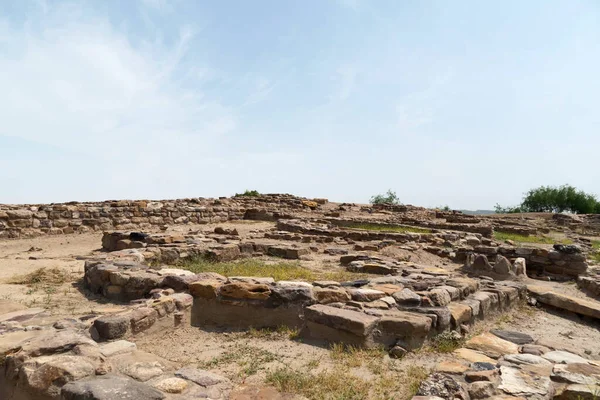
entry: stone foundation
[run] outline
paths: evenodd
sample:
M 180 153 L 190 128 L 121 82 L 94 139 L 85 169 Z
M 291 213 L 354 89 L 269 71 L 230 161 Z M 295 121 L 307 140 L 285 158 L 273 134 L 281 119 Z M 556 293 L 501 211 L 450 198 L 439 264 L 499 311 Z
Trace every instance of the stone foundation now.
M 281 194 L 213 199 L 201 198 L 157 201 L 145 200 L 134 201 L 128 200 L 78 203 L 74 202 L 59 204 L 15 205 L 0 205 L 0 238 L 9 238 L 28 237 L 49 234 L 65 234 L 118 229 L 128 230 L 158 228 L 165 225 L 182 224 L 201 224 L 243 219 L 248 217 L 248 213 L 270 215 L 273 220 L 280 214 L 288 214 L 293 211 L 310 211 L 311 207 L 305 203 L 306 199 L 290 195 Z

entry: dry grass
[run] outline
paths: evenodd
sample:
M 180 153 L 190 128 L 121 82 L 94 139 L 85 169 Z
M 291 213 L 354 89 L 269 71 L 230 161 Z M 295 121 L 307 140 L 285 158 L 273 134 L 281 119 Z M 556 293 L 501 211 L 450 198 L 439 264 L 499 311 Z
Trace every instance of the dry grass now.
M 327 280 L 342 281 L 360 279 L 371 275 L 350 272 L 342 269 L 332 272 L 323 272 L 315 271 L 302 267 L 299 262 L 283 261 L 275 261 L 253 258 L 227 262 L 217 262 L 198 257 L 194 258 L 181 261 L 178 266 L 196 273 L 209 272 L 215 272 L 227 277 L 236 276 L 273 277 L 276 281 L 283 280 L 299 280 L 304 281 Z
M 28 274 L 15 276 L 9 279 L 7 283 L 14 284 L 18 284 L 30 286 L 59 286 L 65 283 L 73 281 L 73 274 L 66 270 L 54 267 L 55 268 L 40 268 Z
M 298 394 L 314 400 L 347 399 L 410 399 L 416 394 L 421 383 L 429 374 L 428 370 L 420 366 L 413 365 L 403 368 L 395 368 L 379 360 L 382 367 L 380 371 L 369 376 L 365 375 L 358 375 L 344 362 L 348 360 L 343 357 L 333 368 L 316 373 L 311 372 L 309 368 L 295 369 L 288 367 L 281 367 L 267 373 L 265 381 L 277 388 L 280 392 Z
M 503 241 L 510 240 L 516 243 L 523 243 L 546 244 L 569 244 L 574 243 L 569 239 L 565 238 L 561 239 L 544 236 L 530 236 L 511 233 L 498 232 L 494 232 L 494 239 L 498 241 Z
M 412 396 L 416 395 L 421 384 L 428 376 L 430 372 L 424 368 L 420 366 L 409 366 L 406 371 L 406 381 L 409 393 L 407 398 L 411 398 Z
M 266 382 L 272 385 L 281 392 L 300 394 L 311 399 L 331 399 L 362 400 L 368 398 L 371 383 L 361 378 L 354 376 L 350 376 L 347 372 L 340 368 L 315 374 L 305 371 L 301 371 L 283 367 L 268 373 L 266 377 Z
M 338 364 L 342 364 L 348 367 L 353 368 L 359 367 L 366 364 L 369 369 L 374 373 L 378 373 L 383 363 L 384 358 L 386 354 L 385 350 L 382 348 L 366 349 L 346 345 L 339 343 L 331 345 L 331 350 L 330 357 Z
M 590 258 L 595 261 L 595 262 L 600 263 L 600 241 L 592 241 L 592 253 L 590 254 Z
M 349 228 L 365 230 L 374 231 L 388 232 L 399 233 L 432 233 L 431 229 L 415 227 L 410 226 L 392 225 L 384 225 L 365 223 L 356 223 L 347 227 Z
M 281 325 L 275 329 L 267 328 L 262 328 L 258 329 L 254 328 L 251 328 L 247 331 L 239 333 L 239 335 L 249 338 L 257 339 L 274 340 L 287 340 L 285 339 L 293 340 L 299 337 L 300 332 L 298 329 L 289 327 L 284 325 Z
M 418 350 L 419 352 L 442 353 L 450 353 L 459 348 L 462 347 L 465 341 L 462 337 L 455 336 L 452 331 L 446 331 L 434 337 L 424 346 Z
M 227 366 L 233 364 L 237 364 L 238 368 L 238 377 L 243 378 L 256 374 L 267 367 L 267 364 L 274 362 L 280 359 L 278 355 L 263 349 L 245 344 L 236 344 L 233 348 L 210 360 L 201 363 L 197 366 L 202 369 L 212 369 L 221 366 Z

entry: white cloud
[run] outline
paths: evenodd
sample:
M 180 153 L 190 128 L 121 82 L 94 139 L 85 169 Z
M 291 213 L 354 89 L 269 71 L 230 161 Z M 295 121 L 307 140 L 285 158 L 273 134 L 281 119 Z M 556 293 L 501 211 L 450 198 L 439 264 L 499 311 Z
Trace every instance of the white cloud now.
M 347 64 L 339 67 L 336 72 L 336 78 L 339 82 L 339 90 L 337 94 L 337 98 L 341 100 L 345 100 L 349 98 L 353 91 L 355 87 L 359 71 L 354 65 Z
M 265 100 L 269 95 L 275 86 L 270 80 L 264 77 L 260 77 L 255 80 L 254 88 L 248 97 L 244 105 L 246 106 L 256 104 L 261 102 Z
M 360 0 L 336 0 L 336 2 L 342 6 L 350 9 L 354 11 L 358 11 L 360 7 Z
M 144 6 L 156 9 L 160 11 L 170 11 L 172 8 L 171 1 L 167 0 L 140 0 L 141 2 Z
M 0 37 L 10 37 L 10 42 L 0 42 L 0 85 L 4 94 L 0 99 L 0 136 L 19 137 L 26 143 L 37 143 L 46 148 L 55 147 L 70 154 L 80 154 L 90 162 L 72 169 L 71 183 L 87 170 L 94 175 L 90 179 L 121 177 L 124 182 L 103 183 L 105 196 L 130 193 L 133 176 L 126 173 L 132 165 L 144 165 L 144 174 L 134 186 L 142 186 L 152 181 L 150 175 L 174 169 L 170 166 L 190 158 L 194 159 L 220 152 L 222 138 L 236 129 L 238 119 L 234 110 L 203 92 L 202 85 L 208 77 L 209 67 L 201 71 L 188 71 L 182 63 L 193 37 L 192 29 L 183 27 L 175 44 L 169 47 L 146 43 L 143 48 L 135 47 L 126 36 L 104 20 L 90 17 L 71 19 L 69 13 L 80 10 L 50 9 L 45 22 L 15 27 L 0 19 Z M 55 170 L 65 170 L 70 160 L 53 160 Z M 66 181 L 59 184 L 68 187 L 73 196 L 79 189 Z M 32 196 L 34 189 L 23 187 L 14 189 L 28 192 L 22 196 Z M 183 172 L 189 177 L 199 171 L 184 168 Z M 22 169 L 49 167 L 33 163 Z M 45 200 L 61 199 L 63 195 Z M 182 76 L 186 77 L 185 82 L 179 82 Z M 137 196 L 143 196 L 143 191 L 139 190 Z
M 40 30 L 13 29 L 9 32 L 15 50 L 0 54 L 0 84 L 5 94 L 1 101 L 0 115 L 3 121 L 3 134 L 17 136 L 40 142 L 59 143 L 65 147 L 87 151 L 92 143 L 95 150 L 112 148 L 115 143 L 134 144 L 138 141 L 169 132 L 180 137 L 187 136 L 209 137 L 226 133 L 235 128 L 235 116 L 226 106 L 204 98 L 201 90 L 183 87 L 177 83 L 177 76 L 186 72 L 180 70 L 180 61 L 185 54 L 192 36 L 191 30 L 184 27 L 173 50 L 155 47 L 142 50 L 134 48 L 123 35 L 102 20 L 91 20 L 86 23 L 67 23 L 63 26 L 42 26 Z

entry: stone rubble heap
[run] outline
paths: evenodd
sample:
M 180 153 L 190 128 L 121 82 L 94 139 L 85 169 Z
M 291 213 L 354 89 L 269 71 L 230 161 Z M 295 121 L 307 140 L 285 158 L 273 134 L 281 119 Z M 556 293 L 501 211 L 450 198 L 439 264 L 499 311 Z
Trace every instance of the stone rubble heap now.
M 161 297 L 158 303 L 148 299 L 148 304 L 134 306 L 129 310 L 103 316 L 93 315 L 76 319 L 57 319 L 52 317 L 42 309 L 20 309 L 16 303 L 16 310 L 0 314 L 0 399 L 45 400 L 53 399 L 74 400 L 159 400 L 163 399 L 178 400 L 203 398 L 216 399 L 228 399 L 233 385 L 229 379 L 208 371 L 192 368 L 177 369 L 172 363 L 158 356 L 138 350 L 135 343 L 123 339 L 107 341 L 122 336 L 120 332 L 127 331 L 134 333 L 147 328 L 158 320 L 172 324 L 172 318 L 166 318 L 171 307 L 164 305 L 170 302 Z M 184 305 L 177 303 L 178 307 L 189 308 L 189 301 Z M 118 319 L 121 323 L 113 324 Z
M 537 340 L 526 334 L 511 331 L 493 330 L 491 332 L 478 335 L 467 341 L 465 347 L 454 351 L 455 360 L 438 363 L 436 371 L 423 381 L 414 400 L 463 399 L 544 399 L 571 400 L 596 399 L 600 389 L 600 365 L 582 356 L 556 347 L 548 341 Z

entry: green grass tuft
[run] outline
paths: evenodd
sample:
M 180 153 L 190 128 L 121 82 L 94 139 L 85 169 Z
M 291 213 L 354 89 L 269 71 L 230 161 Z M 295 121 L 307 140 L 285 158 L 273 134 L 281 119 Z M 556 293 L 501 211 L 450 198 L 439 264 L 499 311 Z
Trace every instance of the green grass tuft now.
M 530 236 L 518 234 L 501 232 L 496 231 L 494 234 L 494 239 L 498 241 L 504 241 L 509 240 L 513 241 L 517 243 L 525 243 L 548 244 L 569 244 L 574 243 L 569 239 L 559 239 L 550 237 L 542 236 Z
M 321 272 L 315 271 L 302 267 L 300 263 L 296 261 L 274 261 L 255 258 L 249 258 L 240 260 L 225 262 L 216 262 L 200 257 L 196 257 L 183 260 L 178 264 L 178 267 L 197 273 L 210 272 L 215 272 L 227 277 L 236 276 L 271 277 L 277 281 L 284 280 L 295 280 L 308 281 L 323 280 L 346 281 L 364 278 L 372 275 L 350 272 L 342 269 L 334 272 Z
M 440 353 L 450 353 L 464 345 L 465 341 L 462 337 L 456 335 L 451 331 L 447 331 L 434 337 L 430 342 L 428 346 L 424 347 L 421 351 L 427 352 Z
M 281 392 L 286 393 L 294 393 L 303 395 L 311 399 L 331 399 L 360 400 L 368 398 L 370 387 L 370 383 L 363 379 L 349 374 L 341 369 L 336 369 L 315 374 L 308 372 L 295 370 L 287 367 L 274 370 L 266 375 L 266 382 L 272 385 Z
M 267 262 L 254 258 L 250 258 L 237 261 L 225 262 L 214 262 L 201 257 L 195 257 L 181 262 L 179 266 L 195 273 L 212 272 L 218 273 L 227 277 L 232 276 L 272 277 L 276 280 L 306 280 L 308 281 L 316 279 L 315 273 L 305 268 L 301 267 L 299 263 L 295 262 Z
M 430 229 L 415 227 L 395 225 L 383 225 L 368 223 L 356 223 L 347 227 L 349 228 L 365 230 L 374 231 L 386 232 L 401 233 L 429 233 L 433 232 Z
M 256 197 L 260 196 L 260 193 L 256 190 L 246 190 L 242 193 L 237 193 L 233 196 L 236 197 Z

